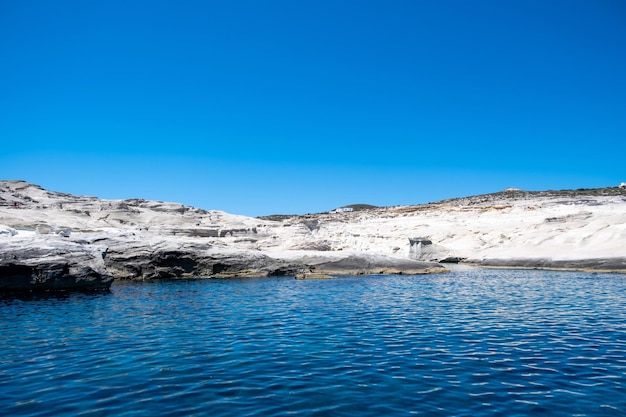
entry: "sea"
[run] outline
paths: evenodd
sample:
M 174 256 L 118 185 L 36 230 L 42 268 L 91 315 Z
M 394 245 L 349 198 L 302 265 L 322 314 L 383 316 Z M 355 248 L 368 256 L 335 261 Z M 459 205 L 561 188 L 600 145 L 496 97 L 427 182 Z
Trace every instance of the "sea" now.
M 445 274 L 353 276 L 322 280 L 297 280 L 292 277 L 182 280 L 154 282 L 115 282 L 109 292 L 6 296 L 0 297 L 0 416 L 497 416 L 626 416 L 626 275 L 544 271 L 459 268 Z

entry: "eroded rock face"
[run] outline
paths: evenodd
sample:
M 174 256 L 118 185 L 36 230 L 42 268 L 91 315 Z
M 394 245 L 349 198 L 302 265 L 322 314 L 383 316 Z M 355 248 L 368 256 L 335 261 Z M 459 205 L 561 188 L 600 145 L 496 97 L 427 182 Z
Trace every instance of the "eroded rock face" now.
M 305 256 L 299 260 L 305 267 L 295 276 L 300 279 L 315 278 L 324 278 L 339 275 L 359 275 L 382 274 L 403 274 L 412 275 L 434 273 L 449 272 L 441 265 L 434 262 L 422 262 L 409 259 L 402 259 L 378 255 L 376 256 L 369 254 L 350 253 L 343 256 L 336 256 L 323 255 L 315 257 L 311 257 Z
M 27 289 L 35 285 L 66 288 L 74 282 L 79 286 L 106 281 L 110 275 L 120 279 L 196 278 L 312 274 L 420 273 L 441 271 L 441 267 L 429 261 L 458 262 L 467 258 L 477 259 L 484 264 L 531 264 L 547 259 L 551 262 L 589 259 L 606 269 L 625 270 L 621 260 L 626 234 L 626 191 L 619 188 L 538 192 L 516 190 L 413 206 L 381 207 L 350 211 L 340 210 L 319 214 L 253 218 L 170 203 L 138 199 L 108 200 L 53 192 L 23 181 L 0 181 L 0 250 L 6 286 L 22 282 Z M 108 248 L 106 259 L 96 267 L 88 255 L 96 245 Z M 20 248 L 11 252 L 8 247 Z
M 500 259 L 468 259 L 467 262 L 474 265 L 501 268 L 545 269 L 562 270 L 580 270 L 592 272 L 614 272 L 619 271 L 626 272 L 626 257 L 615 257 L 613 258 L 579 259 L 575 260 L 556 260 L 548 258 L 522 258 Z
M 179 246 L 166 242 L 160 242 L 159 244 L 147 247 L 140 244 L 131 245 L 127 243 L 118 244 L 109 247 L 105 263 L 109 271 L 114 274 L 117 278 L 137 280 L 191 278 L 260 277 L 279 275 L 292 275 L 303 266 L 299 264 L 283 261 L 270 257 L 258 251 L 242 250 L 234 250 L 226 248 L 216 248 L 198 243 Z
M 109 288 L 114 278 L 105 268 L 103 257 L 104 250 L 100 247 L 91 247 L 71 242 L 64 242 L 57 239 L 35 239 L 26 240 L 0 242 L 0 291 L 32 291 L 55 290 L 100 290 Z

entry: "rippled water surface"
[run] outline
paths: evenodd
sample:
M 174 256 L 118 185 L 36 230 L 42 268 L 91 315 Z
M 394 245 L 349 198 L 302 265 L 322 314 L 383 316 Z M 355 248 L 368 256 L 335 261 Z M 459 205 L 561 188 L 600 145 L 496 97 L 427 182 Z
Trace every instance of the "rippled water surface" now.
M 447 274 L 423 276 L 399 276 L 385 275 L 302 281 L 289 278 L 214 280 L 114 284 L 110 293 L 0 299 L 0 414 L 5 415 L 139 415 L 282 416 L 286 415 L 379 416 L 431 415 L 451 416 L 524 415 L 569 416 L 626 415 L 626 277 L 621 275 L 468 269 Z

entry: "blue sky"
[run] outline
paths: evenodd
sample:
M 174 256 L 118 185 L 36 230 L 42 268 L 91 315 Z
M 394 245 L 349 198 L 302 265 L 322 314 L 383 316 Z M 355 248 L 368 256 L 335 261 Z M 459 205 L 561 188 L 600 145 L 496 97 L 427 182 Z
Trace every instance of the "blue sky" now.
M 132 1 L 36 1 L 0 1 L 0 179 L 25 179 L 52 190 L 109 198 L 143 198 L 170 201 L 246 215 L 319 212 L 354 203 L 381 205 L 418 204 L 446 198 L 498 191 L 511 186 L 529 190 L 614 186 L 626 180 L 626 5 L 622 0 L 364 1 L 240 1 Z

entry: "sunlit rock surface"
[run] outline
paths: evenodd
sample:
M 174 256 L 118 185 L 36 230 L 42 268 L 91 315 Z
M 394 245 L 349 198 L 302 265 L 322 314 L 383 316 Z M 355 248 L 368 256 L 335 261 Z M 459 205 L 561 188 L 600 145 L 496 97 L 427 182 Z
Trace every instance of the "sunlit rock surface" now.
M 0 239 L 0 291 L 43 290 L 66 290 L 70 289 L 91 290 L 100 290 L 109 288 L 114 278 L 106 269 L 104 263 L 105 249 L 97 245 L 85 245 L 52 237 L 48 238 L 35 236 L 27 238 Z
M 43 252 L 33 258 L 44 258 L 60 242 L 90 251 L 94 247 L 106 247 L 104 278 L 111 273 L 115 278 L 130 279 L 294 275 L 305 276 L 343 274 L 439 272 L 444 270 L 438 262 L 468 262 L 491 266 L 564 268 L 623 271 L 626 245 L 626 190 L 618 187 L 596 189 L 529 192 L 512 189 L 497 193 L 413 206 L 380 207 L 356 205 L 323 213 L 298 216 L 281 215 L 253 218 L 169 203 L 139 199 L 111 200 L 53 192 L 23 181 L 0 181 L 0 247 L 40 248 Z

